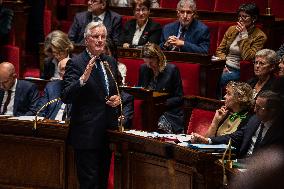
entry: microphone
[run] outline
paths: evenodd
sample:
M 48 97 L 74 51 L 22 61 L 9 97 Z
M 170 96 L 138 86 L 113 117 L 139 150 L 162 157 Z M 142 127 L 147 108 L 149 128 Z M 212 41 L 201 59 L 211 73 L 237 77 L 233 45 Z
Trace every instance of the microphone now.
M 35 116 L 34 125 L 33 130 L 36 130 L 37 128 L 37 118 L 39 113 L 46 107 L 53 103 L 61 100 L 60 96 L 59 98 L 56 98 L 48 102 L 41 107 L 37 112 Z
M 121 111 L 120 119 L 119 131 L 122 132 L 124 131 L 124 127 L 122 123 L 123 116 L 123 112 L 122 111 L 123 111 L 122 102 L 121 96 L 117 82 L 114 76 L 112 71 L 111 70 L 109 65 L 107 61 L 103 61 L 103 64 L 106 69 L 110 72 L 111 76 L 115 83 L 116 88 L 118 96 L 120 97 L 120 113 Z
M 226 173 L 226 167 L 231 168 L 232 168 L 231 152 L 231 139 L 230 137 L 228 144 L 228 146 L 225 151 L 222 157 L 221 162 L 222 160 L 223 176 L 223 186 L 227 186 L 228 184 L 228 179 Z M 228 160 L 226 161 L 226 165 L 225 165 L 224 161 L 225 163 L 225 157 L 227 153 L 228 150 Z

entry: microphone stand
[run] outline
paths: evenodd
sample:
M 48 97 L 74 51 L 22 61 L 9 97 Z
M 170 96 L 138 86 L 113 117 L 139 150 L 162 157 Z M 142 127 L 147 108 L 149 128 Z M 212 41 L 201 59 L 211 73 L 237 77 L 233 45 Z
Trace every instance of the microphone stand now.
M 222 161 L 223 173 L 223 186 L 228 186 L 228 179 L 226 173 L 226 167 L 228 168 L 232 168 L 231 153 L 231 139 L 229 139 L 228 146 L 225 151 L 222 157 Z M 225 166 L 225 157 L 227 153 L 228 150 L 229 152 L 228 151 L 229 155 L 228 153 L 228 159 Z
M 106 69 L 110 72 L 111 76 L 115 83 L 116 88 L 118 96 L 120 97 L 120 113 L 121 111 L 120 119 L 119 127 L 119 131 L 122 132 L 124 131 L 124 127 L 122 123 L 123 116 L 123 112 L 122 111 L 123 111 L 122 102 L 121 96 L 118 85 L 114 76 L 107 61 L 103 61 L 103 64 Z
M 48 102 L 41 107 L 37 112 L 35 116 L 34 125 L 33 130 L 36 130 L 37 128 L 37 119 L 38 115 L 44 108 L 53 103 L 61 100 L 61 98 L 58 98 L 54 99 Z

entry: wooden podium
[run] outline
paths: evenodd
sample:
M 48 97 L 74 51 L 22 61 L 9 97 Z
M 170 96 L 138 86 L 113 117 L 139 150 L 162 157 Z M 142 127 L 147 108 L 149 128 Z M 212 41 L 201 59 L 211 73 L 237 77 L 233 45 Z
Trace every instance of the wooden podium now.
M 140 107 L 136 107 L 134 108 L 139 108 L 141 111 L 134 110 L 135 114 L 134 118 L 135 117 L 141 117 L 141 119 L 142 123 L 140 123 L 142 126 L 142 130 L 147 131 L 157 131 L 158 119 L 165 110 L 164 104 L 169 94 L 165 93 L 157 92 L 138 87 L 120 87 L 121 89 L 130 94 L 134 96 L 135 100 L 142 100 L 141 106 Z M 140 113 L 142 114 L 140 115 L 136 115 Z M 134 127 L 135 129 L 135 124 Z
M 217 163 L 217 157 L 210 154 L 200 152 L 173 144 L 159 141 L 159 140 L 142 137 L 130 134 L 122 133 L 114 131 L 109 131 L 108 133 L 111 141 L 113 150 L 115 151 L 115 188 L 118 189 L 196 189 L 204 189 L 208 188 L 213 189 L 219 189 L 222 185 L 223 177 L 221 165 Z
M 11 120 L 1 117 L 0 122 L 0 188 L 14 188 L 29 189 L 42 188 L 63 189 L 67 188 L 72 189 L 77 189 L 77 180 L 75 170 L 74 158 L 72 149 L 67 144 L 66 140 L 68 132 L 68 125 L 53 123 L 44 123 L 38 122 L 37 126 L 37 130 L 33 130 L 33 121 L 27 121 Z

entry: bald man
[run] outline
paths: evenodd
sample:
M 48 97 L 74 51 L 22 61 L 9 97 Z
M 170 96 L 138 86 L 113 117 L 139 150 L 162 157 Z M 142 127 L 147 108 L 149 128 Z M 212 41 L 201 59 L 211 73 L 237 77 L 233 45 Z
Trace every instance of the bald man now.
M 39 93 L 36 85 L 30 82 L 23 80 L 18 80 L 13 64 L 8 62 L 4 62 L 0 64 L 0 114 L 4 115 L 21 116 L 28 116 L 35 115 L 37 110 L 38 106 Z
M 59 73 L 60 79 L 49 82 L 46 86 L 44 90 L 44 95 L 41 97 L 39 105 L 42 106 L 52 100 L 59 98 L 62 90 L 63 77 L 65 72 L 65 68 L 69 58 L 65 58 L 58 63 Z M 69 116 L 71 105 L 67 104 L 68 105 L 65 104 L 60 100 L 56 102 L 51 104 L 44 109 L 43 110 L 39 115 L 45 117 L 45 118 L 55 120 L 62 121 L 66 120 Z

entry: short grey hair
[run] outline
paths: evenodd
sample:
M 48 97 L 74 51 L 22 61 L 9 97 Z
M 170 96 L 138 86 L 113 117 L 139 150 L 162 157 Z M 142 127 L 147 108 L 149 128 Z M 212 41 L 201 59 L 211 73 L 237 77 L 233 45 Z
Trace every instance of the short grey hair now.
M 191 10 L 195 12 L 196 10 L 196 5 L 195 0 L 180 0 L 177 5 L 177 10 L 178 10 L 185 6 L 185 4 L 187 4 L 188 2 L 189 6 L 193 9 Z
M 85 38 L 91 35 L 91 31 L 93 28 L 97 28 L 102 27 L 104 28 L 106 34 L 107 34 L 107 30 L 105 26 L 102 22 L 95 22 L 93 21 L 91 22 L 86 26 L 84 34 L 84 38 Z
M 255 57 L 261 57 L 265 59 L 268 64 L 275 65 L 277 64 L 279 60 L 277 54 L 274 50 L 268 49 L 261 49 L 263 50 L 259 50 L 256 54 Z

